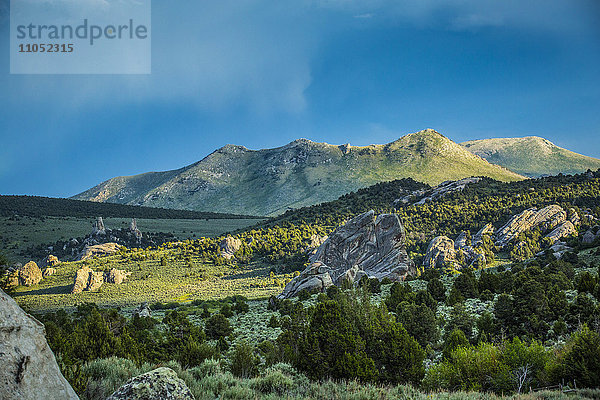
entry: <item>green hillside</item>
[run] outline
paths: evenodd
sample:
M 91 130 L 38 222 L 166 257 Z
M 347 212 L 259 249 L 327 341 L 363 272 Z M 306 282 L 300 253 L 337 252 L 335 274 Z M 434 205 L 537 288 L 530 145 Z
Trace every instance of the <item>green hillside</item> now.
M 379 182 L 408 177 L 430 184 L 472 176 L 486 176 L 503 181 L 513 181 L 523 179 L 520 175 L 489 163 L 433 130 L 422 130 L 384 145 L 357 146 L 317 143 L 304 139 L 297 140 L 282 147 L 255 151 L 241 146 L 227 145 L 198 162 L 178 170 L 110 179 L 74 197 L 76 199 L 170 208 L 261 215 L 278 215 L 287 210 L 333 200 L 344 194 Z
M 461 144 L 464 148 L 494 164 L 500 165 L 527 177 L 536 177 L 549 175 L 581 173 L 589 169 L 596 170 L 600 167 L 600 159 L 589 157 L 564 149 L 541 137 L 530 136 L 521 138 L 499 138 L 468 141 Z

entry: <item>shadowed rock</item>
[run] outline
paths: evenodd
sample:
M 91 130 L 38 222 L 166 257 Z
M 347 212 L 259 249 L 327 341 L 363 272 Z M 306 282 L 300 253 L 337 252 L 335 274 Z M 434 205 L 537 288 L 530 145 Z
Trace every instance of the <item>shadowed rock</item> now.
M 405 231 L 397 216 L 393 214 L 383 214 L 375 218 L 375 214 L 372 210 L 350 220 L 344 225 L 337 228 L 318 248 L 310 258 L 311 264 L 298 276 L 289 283 L 278 298 L 285 298 L 292 297 L 302 290 L 321 291 L 332 285 L 340 286 L 343 282 L 354 283 L 364 276 L 371 278 L 383 279 L 387 277 L 393 281 L 402 281 L 409 275 L 414 275 L 416 270 L 405 249 Z
M 1 362 L 0 375 L 0 399 L 7 400 L 38 399 L 42 400 L 47 399 L 57 400 L 72 399 L 78 399 L 76 394 L 61 373 L 54 356 L 46 341 L 44 325 L 22 310 L 11 297 L 0 290 L 0 358 Z
M 575 227 L 571 221 L 565 221 L 560 224 L 546 236 L 548 238 L 555 242 L 562 238 L 574 235 L 577 233 Z
M 423 261 L 423 264 L 426 269 L 433 268 L 440 268 L 453 267 L 455 264 L 455 258 L 456 254 L 454 242 L 453 240 L 445 236 L 438 236 L 431 240 L 428 246 L 426 254 Z

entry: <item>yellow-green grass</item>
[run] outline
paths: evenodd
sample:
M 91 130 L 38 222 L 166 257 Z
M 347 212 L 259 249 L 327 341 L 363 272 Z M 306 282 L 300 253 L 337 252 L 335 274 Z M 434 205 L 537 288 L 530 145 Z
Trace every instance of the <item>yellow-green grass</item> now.
M 5 217 L 0 217 L 0 248 L 8 256 L 11 261 L 23 263 L 29 261 L 28 256 L 22 254 L 28 247 L 43 244 L 50 244 L 60 240 L 65 240 L 75 237 L 82 237 L 90 233 L 95 218 L 61 217 L 47 217 L 43 219 L 32 217 L 20 217 L 16 219 Z M 211 237 L 250 226 L 262 221 L 255 219 L 202 219 L 198 220 L 188 219 L 137 219 L 137 226 L 143 232 L 160 232 L 171 233 L 181 240 L 197 237 Z M 112 229 L 127 228 L 132 219 L 120 218 L 104 218 L 106 228 Z
M 92 292 L 85 291 L 77 294 L 70 293 L 76 271 L 83 266 L 86 262 L 63 263 L 56 267 L 57 273 L 44 279 L 39 284 L 29 287 L 17 287 L 14 297 L 21 306 L 32 311 L 47 311 L 67 307 L 71 307 L 84 302 L 92 302 L 102 306 L 132 306 L 144 302 L 188 302 L 196 299 L 207 300 L 215 300 L 234 295 L 243 295 L 250 299 L 264 298 L 280 292 L 284 283 L 291 278 L 292 274 L 270 276 L 270 266 L 255 263 L 245 266 L 204 264 L 194 257 L 189 261 L 172 253 L 151 252 L 155 258 L 136 262 L 123 259 L 120 254 L 95 260 L 88 264 L 95 272 L 115 268 L 125 270 L 132 273 L 121 285 L 104 283 L 98 291 Z M 164 257 L 167 265 L 162 266 L 160 260 Z

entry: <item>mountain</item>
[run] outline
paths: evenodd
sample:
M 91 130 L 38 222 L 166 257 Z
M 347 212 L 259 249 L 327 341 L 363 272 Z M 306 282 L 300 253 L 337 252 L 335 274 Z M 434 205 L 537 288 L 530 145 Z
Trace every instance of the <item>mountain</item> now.
M 560 173 L 567 174 L 572 174 L 584 172 L 589 169 L 596 170 L 600 167 L 600 159 L 589 157 L 564 149 L 541 137 L 530 136 L 521 138 L 499 138 L 468 141 L 461 144 L 464 148 L 494 164 L 500 165 L 525 176 L 532 177 L 555 175 Z
M 430 184 L 473 176 L 486 176 L 503 181 L 521 180 L 525 178 L 504 168 L 491 164 L 435 131 L 429 129 L 404 136 L 393 142 L 383 145 L 356 146 L 321 143 L 300 139 L 274 149 L 250 150 L 242 146 L 227 145 L 217 150 L 198 162 L 177 170 L 113 178 L 73 197 L 74 199 L 148 206 L 258 215 L 278 215 L 286 210 L 333 200 L 344 194 L 379 182 L 408 177 Z

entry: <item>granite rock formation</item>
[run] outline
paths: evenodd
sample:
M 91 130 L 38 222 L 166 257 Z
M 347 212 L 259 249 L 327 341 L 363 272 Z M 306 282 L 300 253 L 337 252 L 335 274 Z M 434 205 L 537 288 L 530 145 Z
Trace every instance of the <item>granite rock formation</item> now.
M 107 400 L 194 400 L 194 396 L 186 385 L 184 381 L 180 379 L 172 369 L 165 367 L 161 367 L 131 379 L 113 393 Z
M 364 276 L 380 279 L 387 278 L 393 281 L 402 281 L 409 275 L 416 275 L 416 270 L 405 249 L 405 231 L 398 217 L 393 214 L 383 214 L 376 217 L 372 210 L 351 219 L 344 225 L 339 227 L 323 242 L 309 259 L 311 263 L 300 275 L 292 280 L 278 297 L 283 298 L 292 297 L 302 290 L 321 291 L 332 285 L 340 286 L 344 281 L 352 285 Z

